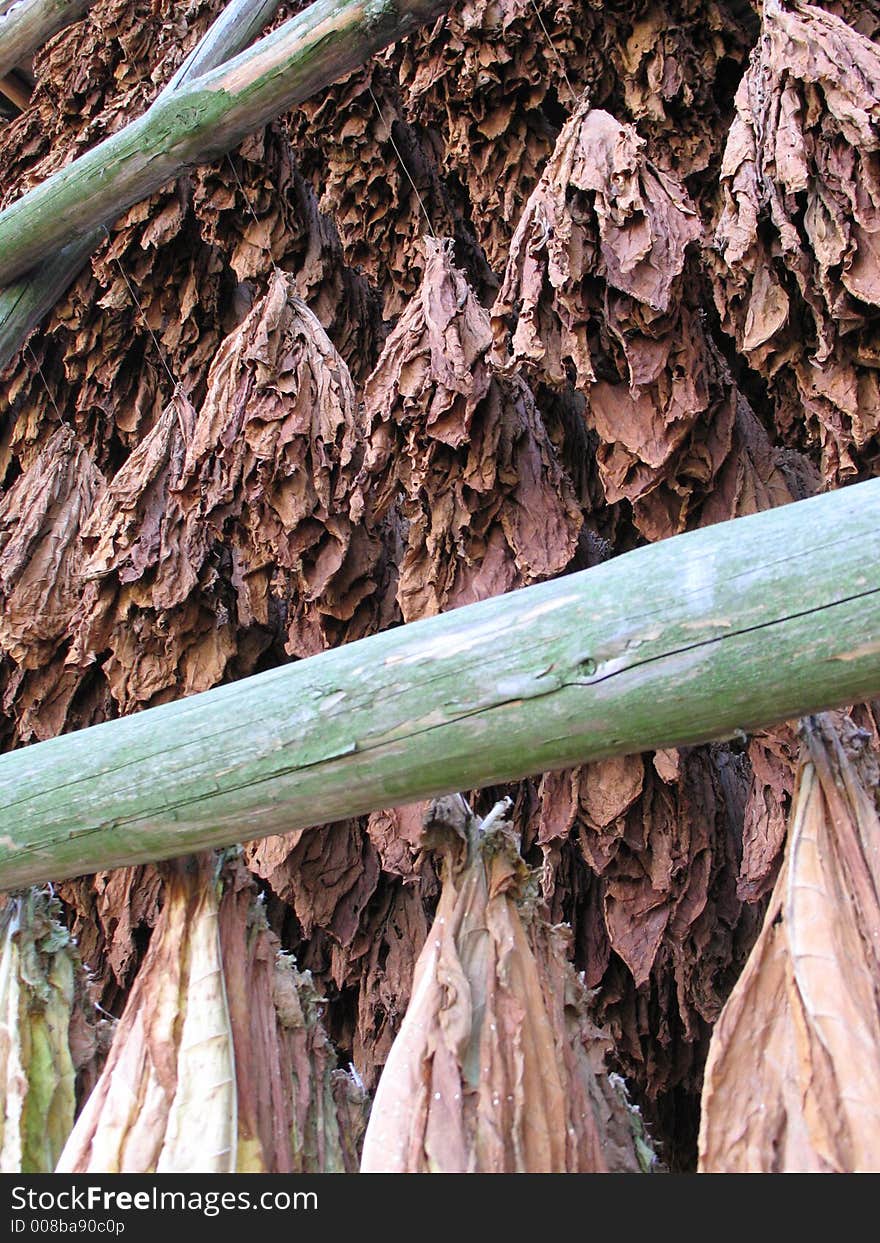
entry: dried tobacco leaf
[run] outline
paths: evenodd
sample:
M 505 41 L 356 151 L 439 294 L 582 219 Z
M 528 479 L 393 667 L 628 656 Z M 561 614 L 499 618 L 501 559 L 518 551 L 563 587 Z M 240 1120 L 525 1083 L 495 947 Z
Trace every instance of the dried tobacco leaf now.
M 218 933 L 218 889 L 215 861 L 211 857 L 169 868 L 163 910 L 118 1025 L 104 1070 L 86 1103 L 58 1161 L 57 1172 L 77 1173 L 198 1172 L 232 1173 L 236 1168 L 236 1101 L 234 1055 Z
M 348 820 L 315 829 L 293 831 L 290 835 L 272 836 L 247 846 L 244 856 L 249 868 L 268 881 L 275 893 L 293 908 L 307 938 L 320 927 L 342 946 L 348 946 L 358 931 L 361 915 L 378 887 L 380 869 L 376 852 L 358 820 Z
M 566 124 L 516 229 L 503 283 L 492 313 L 497 361 L 508 368 L 523 366 L 558 388 L 573 381 L 587 397 L 586 419 L 599 436 L 597 460 L 607 502 L 629 499 L 639 531 L 652 540 L 680 532 L 697 521 L 700 504 L 711 491 L 723 467 L 735 452 L 742 475 L 745 444 L 734 445 L 734 426 L 742 439 L 760 444 L 761 430 L 707 332 L 698 305 L 701 282 L 686 254 L 702 232 L 694 207 L 682 185 L 646 160 L 643 139 L 608 113 L 581 101 Z M 791 496 L 767 445 L 767 484 L 755 501 L 784 502 Z M 739 477 L 734 485 L 741 497 L 748 483 Z
M 210 547 L 205 527 L 188 522 L 181 493 L 185 455 L 194 434 L 196 412 L 185 396 L 178 391 L 150 432 L 114 477 L 80 533 L 87 556 L 82 572 L 87 583 L 72 626 L 75 636 L 67 664 L 83 669 L 99 659 L 117 704 L 124 712 L 211 687 L 220 681 L 235 648 L 232 626 L 222 600 L 222 584 L 208 558 Z
M 505 263 L 511 228 L 552 149 L 559 103 L 570 98 L 569 82 L 598 86 L 609 68 L 602 44 L 607 36 L 596 8 L 567 0 L 551 5 L 539 4 L 540 21 L 530 0 L 465 0 L 450 13 L 386 55 L 400 77 L 406 117 L 435 138 L 441 167 L 452 184 L 458 179 L 465 188 L 465 208 L 491 267 L 497 271 Z
M 223 679 L 230 664 L 239 676 L 251 671 L 285 614 L 287 650 L 302 656 L 323 648 L 343 630 L 354 637 L 374 627 L 382 604 L 373 599 L 382 576 L 382 544 L 360 524 L 363 502 L 355 486 L 364 447 L 350 374 L 313 314 L 292 291 L 293 281 L 277 270 L 265 295 L 221 346 L 211 367 L 206 395 L 198 413 L 180 390 L 119 471 L 81 533 L 89 556 L 83 572 L 89 583 L 74 624 L 77 634 L 68 662 L 84 667 L 99 659 L 122 712 L 209 688 Z
M 880 1014 L 877 983 L 880 964 L 880 819 L 861 771 L 866 738 L 850 721 L 827 714 L 803 722 L 804 746 L 794 796 L 786 855 L 757 944 L 716 1025 L 705 1074 L 700 1135 L 700 1168 L 705 1171 L 875 1171 L 880 1163 Z M 876 762 L 868 780 L 876 779 Z
M 94 1055 L 94 1011 L 88 1013 L 87 992 L 81 960 L 66 929 L 58 921 L 61 905 L 44 891 L 32 889 L 25 895 L 8 898 L 0 914 L 0 1144 L 0 1173 L 51 1173 L 73 1127 L 76 1103 L 76 1074 Z
M 67 426 L 59 427 L 29 470 L 20 476 L 0 504 L 0 648 L 24 668 L 38 668 L 53 658 L 66 637 L 80 597 L 83 552 L 77 538 L 104 490 L 104 480 Z
M 444 852 L 443 889 L 433 925 L 416 967 L 410 1004 L 379 1083 L 364 1142 L 361 1172 L 551 1172 L 640 1168 L 627 1112 L 604 1075 L 605 1037 L 586 1019 L 586 992 L 568 964 L 561 934 L 524 912 L 530 878 L 505 815 L 510 803 L 505 799 L 482 823 L 472 816 L 462 798 L 447 798 L 432 804 L 425 818 L 424 845 Z
M 686 249 L 702 232 L 696 212 L 683 187 L 651 166 L 644 156 L 644 143 L 634 129 L 581 99 L 563 129 L 540 180 L 525 206 L 513 239 L 502 288 L 493 310 L 493 326 L 499 345 L 507 338 L 507 316 L 515 315 L 511 345 L 514 362 L 527 362 L 557 385 L 565 381 L 567 364 L 581 387 L 596 382 L 589 337 L 602 287 L 591 288 L 588 278 L 605 283 L 616 295 L 609 295 L 609 326 L 621 336 L 626 318 L 639 316 L 644 337 L 654 336 L 653 346 L 648 340 L 622 341 L 632 386 L 650 383 L 662 371 L 671 343 L 665 340 L 674 324 L 663 318 L 677 310 Z
M 320 210 L 334 220 L 347 264 L 385 292 L 384 316 L 389 319 L 399 314 L 418 287 L 423 269 L 422 233 L 433 230 L 452 231 L 455 225 L 429 136 L 409 125 L 402 109 L 394 77 L 375 59 L 310 100 L 304 101 L 288 121 L 289 137 L 318 193 Z
M 363 456 L 363 430 L 348 369 L 317 320 L 295 292 L 294 280 L 276 269 L 267 292 L 236 331 L 225 340 L 211 368 L 206 396 L 187 447 L 181 487 L 185 492 L 189 528 L 200 533 L 194 540 L 223 537 L 230 549 L 240 624 L 269 626 L 271 611 L 288 614 L 287 651 L 308 656 L 343 636 L 358 637 L 375 626 L 380 603 L 374 598 L 381 575 L 382 543 L 362 525 L 364 500 L 355 484 Z
M 280 952 L 277 939 L 270 931 L 252 878 L 239 861 L 226 862 L 219 922 L 225 985 L 234 1045 L 237 1094 L 238 1147 L 237 1168 L 240 1172 L 318 1173 L 355 1172 L 366 1119 L 367 1101 L 355 1078 L 337 1067 L 337 1057 L 322 1025 L 323 1003 L 309 972 L 300 972 L 290 956 Z
M 490 596 L 560 573 L 574 557 L 583 520 L 571 486 L 530 391 L 521 379 L 495 376 L 486 360 L 491 343 L 489 320 L 461 271 L 453 265 L 451 242 L 425 239 L 426 263 L 423 285 L 388 338 L 378 365 L 366 384 L 365 403 L 370 426 L 361 487 L 373 497 L 373 516 L 379 518 L 398 501 L 406 524 L 405 549 L 400 567 L 398 598 L 406 621 Z
M 270 932 L 251 877 L 239 862 L 228 860 L 218 876 L 218 859 L 208 856 L 165 867 L 164 906 L 116 1032 L 105 1069 L 91 1093 L 56 1168 L 64 1172 L 326 1172 L 355 1170 L 367 1103 L 353 1078 L 337 1069 L 336 1057 L 321 1024 L 321 1004 L 308 973 L 299 973 Z
M 750 738 L 748 751 L 753 777 L 746 806 L 742 834 L 743 849 L 737 884 L 737 895 L 744 901 L 755 902 L 773 887 L 777 875 L 785 837 L 797 765 L 797 744 L 794 732 L 789 725 L 776 730 L 758 732 Z
M 880 226 L 880 47 L 839 18 L 807 3 L 771 1 L 763 6 L 762 36 L 736 95 L 737 112 L 727 142 L 721 173 L 721 207 L 710 257 L 721 323 L 754 368 L 769 381 L 776 403 L 776 421 L 780 432 L 790 443 L 819 443 L 825 480 L 833 483 L 857 472 L 862 450 L 875 457 L 880 405 L 877 371 L 877 331 L 880 294 L 877 239 Z
M 65 665 L 66 648 L 83 591 L 82 573 L 85 558 L 81 535 L 105 489 L 103 477 L 67 426 L 60 426 L 0 502 L 0 651 L 15 663 L 5 690 L 2 707 L 16 716 L 19 740 L 42 739 L 63 731 L 72 701 L 82 681 L 82 673 Z
M 322 1027 L 323 1000 L 315 989 L 309 972 L 298 972 L 290 956 L 276 955 L 273 995 L 282 1051 L 281 1068 L 291 1095 L 291 1173 L 353 1173 L 357 1170 L 368 1117 L 366 1096 L 356 1074 L 338 1069 L 336 1055 Z
M 91 976 L 103 1008 L 113 1013 L 117 1013 L 119 997 L 132 982 L 143 955 L 143 946 L 160 915 L 163 886 L 162 873 L 157 865 L 147 864 L 101 872 L 60 883 L 55 889 L 67 909 L 69 926 L 84 961 L 89 964 Z
M 738 66 L 745 62 L 754 43 L 758 20 L 746 3 L 705 0 L 664 0 L 663 4 L 648 2 L 635 10 L 623 1 L 610 51 L 624 114 L 647 140 L 649 157 L 656 165 L 686 181 L 706 199 L 715 192 L 717 167 L 729 124 L 734 77 Z
M 360 380 L 373 367 L 384 333 L 379 299 L 360 270 L 347 266 L 334 219 L 320 211 L 315 190 L 302 174 L 284 130 L 284 122 L 278 122 L 248 137 L 235 154 L 234 175 L 230 174 L 229 161 L 194 169 L 193 209 L 203 242 L 229 253 L 229 263 L 238 280 L 233 302 L 249 310 L 255 294 L 255 278 L 279 266 L 291 273 L 296 293 L 310 306 L 345 361 L 355 379 Z M 240 186 L 247 184 L 246 203 L 242 204 Z M 243 316 L 238 314 L 231 330 Z

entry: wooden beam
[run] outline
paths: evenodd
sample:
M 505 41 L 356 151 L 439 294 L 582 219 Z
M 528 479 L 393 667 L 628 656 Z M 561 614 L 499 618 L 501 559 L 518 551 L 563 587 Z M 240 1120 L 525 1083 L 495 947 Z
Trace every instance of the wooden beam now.
M 13 282 L 48 253 L 110 220 L 192 166 L 228 152 L 251 133 L 302 100 L 363 64 L 370 56 L 448 8 L 451 0 L 320 0 L 234 58 L 158 99 L 146 114 L 48 178 L 0 213 L 0 287 Z
M 19 351 L 30 333 L 59 300 L 106 234 L 100 226 L 65 246 L 24 276 L 0 292 L 0 372 L 4 369 Z M 248 46 L 267 25 L 279 6 L 281 0 L 231 0 L 162 91 L 159 98 L 166 97 L 186 84 L 189 78 L 212 69 Z
M 25 61 L 53 35 L 82 16 L 94 0 L 10 0 L 0 4 L 0 77 L 4 77 L 19 64 Z
M 29 105 L 31 92 L 30 88 L 21 76 L 14 70 L 0 77 L 0 93 L 16 108 L 20 111 L 24 111 Z
M 94 230 L 60 250 L 37 269 L 0 292 L 0 373 L 12 361 L 32 331 L 63 295 L 105 235 L 102 230 Z
M 185 59 L 159 95 L 156 102 L 169 96 L 195 78 L 221 65 L 251 45 L 272 19 L 280 6 L 281 0 L 232 0 L 214 22 L 204 37 Z
M 596 568 L 398 628 L 199 695 L 0 756 L 0 887 L 8 888 L 221 846 L 616 754 L 682 745 L 727 736 L 880 693 L 880 479 L 675 538 L 628 553 Z

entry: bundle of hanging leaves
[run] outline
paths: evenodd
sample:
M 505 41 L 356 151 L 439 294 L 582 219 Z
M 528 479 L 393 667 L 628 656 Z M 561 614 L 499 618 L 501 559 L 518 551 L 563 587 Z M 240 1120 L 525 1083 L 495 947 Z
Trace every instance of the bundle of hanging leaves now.
M 876 361 L 879 17 L 871 0 L 765 3 L 760 15 L 739 0 L 591 4 L 470 0 L 248 139 L 229 159 L 201 166 L 127 211 L 0 379 L 0 735 L 7 750 L 193 693 L 390 627 L 593 565 L 641 543 L 794 500 L 872 471 L 877 458 Z M 377 1093 L 363 1163 L 393 1151 L 396 1168 L 647 1168 L 696 1168 L 714 1168 L 858 1168 L 876 1158 L 861 1095 L 832 1126 L 834 1102 L 874 1082 L 852 1082 L 826 1024 L 861 1012 L 859 1058 L 876 1068 L 870 886 L 876 841 L 868 809 L 880 746 L 876 704 L 808 734 L 806 759 L 793 722 L 740 741 L 610 760 L 471 795 L 462 831 L 437 835 L 437 810 L 411 806 L 250 843 L 232 860 L 121 869 L 58 884 L 52 935 L 4 907 L 4 1039 L 18 1050 L 6 1091 L 2 1160 L 69 1169 L 357 1169 L 369 1093 Z M 222 0 L 103 0 L 37 52 L 30 107 L 0 126 L 3 204 L 141 113 L 221 10 Z M 831 996 L 815 994 L 801 877 L 809 875 L 842 964 Z M 53 1032 L 39 1070 L 16 1023 L 15 962 L 41 961 L 32 980 Z M 532 1053 L 503 1038 L 523 1020 L 550 1076 L 536 1086 Z M 190 1090 L 207 1066 L 213 1087 L 200 1124 Z M 728 1106 L 745 1079 L 773 1109 Z M 471 961 L 457 926 L 477 927 L 486 955 Z M 789 1057 L 785 1024 L 801 1024 L 808 1045 Z M 487 835 L 476 829 L 501 797 L 512 802 Z M 408 1114 L 406 1129 L 389 1130 L 396 1103 Z M 498 1099 L 476 1087 L 484 1063 Z M 749 1062 L 768 1041 L 780 1058 Z

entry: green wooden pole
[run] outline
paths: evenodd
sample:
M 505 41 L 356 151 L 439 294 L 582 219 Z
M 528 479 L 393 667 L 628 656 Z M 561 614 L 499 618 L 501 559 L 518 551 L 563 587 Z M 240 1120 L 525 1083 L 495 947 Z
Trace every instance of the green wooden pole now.
M 105 235 L 101 230 L 94 230 L 59 250 L 38 268 L 0 292 L 0 372 L 12 361 L 31 332 L 62 296 Z
M 0 0 L 0 78 L 4 76 L 21 63 L 25 61 L 53 35 L 82 16 L 94 0 Z
M 367 61 L 371 55 L 448 8 L 451 0 L 318 0 L 314 4 L 234 58 L 160 97 L 146 114 L 48 178 L 0 213 L 0 287 L 9 284 L 49 253 L 115 217 L 193 165 L 226 153 L 270 120 Z
M 0 887 L 7 888 L 216 847 L 612 755 L 704 741 L 880 694 L 880 484 L 878 480 L 674 538 L 627 554 L 599 567 L 408 625 L 224 687 L 0 756 Z
M 0 293 L 0 372 L 15 357 L 30 333 L 59 300 L 105 235 L 103 228 L 95 228 L 65 246 Z M 219 65 L 249 45 L 269 22 L 279 6 L 280 0 L 231 0 L 161 92 L 159 99 L 166 98 L 185 85 L 188 80 Z

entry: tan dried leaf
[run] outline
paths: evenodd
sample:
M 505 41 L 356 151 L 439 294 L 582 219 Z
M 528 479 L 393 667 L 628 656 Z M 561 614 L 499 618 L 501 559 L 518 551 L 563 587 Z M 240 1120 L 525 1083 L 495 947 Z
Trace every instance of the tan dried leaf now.
M 707 1171 L 875 1171 L 880 1165 L 880 950 L 880 824 L 874 802 L 859 775 L 859 753 L 865 741 L 849 723 L 840 727 L 827 715 L 804 722 L 805 747 L 795 792 L 785 861 L 769 906 L 760 938 L 715 1028 L 705 1074 L 700 1135 L 700 1169 Z
M 82 962 L 66 928 L 59 921 L 61 905 L 44 890 L 31 889 L 28 893 L 9 897 L 0 913 L 0 1172 L 6 1175 L 17 1173 L 51 1173 L 75 1121 L 75 1074 L 92 1056 L 87 1037 L 94 1032 L 95 1016 L 87 1001 L 87 989 Z
M 603 1088 L 605 1040 L 578 1008 L 580 984 L 566 961 L 563 942 L 537 921 L 525 918 L 520 904 L 530 879 L 504 815 L 508 805 L 503 802 L 481 823 L 466 814 L 466 841 L 450 829 L 446 835 L 443 888 L 435 920 L 416 966 L 410 1004 L 380 1080 L 365 1137 L 361 1169 L 365 1172 L 550 1172 L 639 1168 L 634 1142 L 620 1143 L 628 1128 L 619 1102 Z M 425 819 L 434 843 L 441 842 L 436 813 Z
M 218 889 L 214 859 L 207 858 L 197 867 L 185 863 L 170 870 L 163 910 L 118 1026 L 105 1068 L 83 1109 L 57 1164 L 58 1172 L 234 1172 L 236 1168 L 236 1097 L 233 1042 L 223 984 L 218 925 Z

